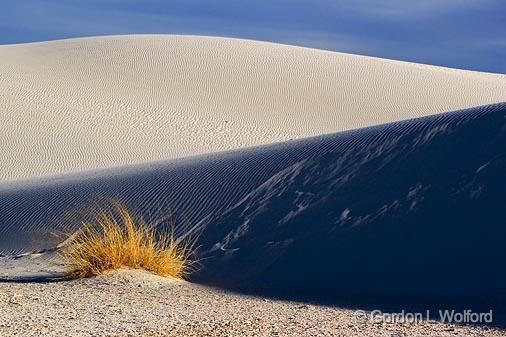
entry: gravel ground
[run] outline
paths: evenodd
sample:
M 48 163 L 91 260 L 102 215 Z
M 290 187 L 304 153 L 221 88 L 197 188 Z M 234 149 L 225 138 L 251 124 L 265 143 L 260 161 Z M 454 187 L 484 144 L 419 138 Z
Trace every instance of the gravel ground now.
M 162 278 L 142 271 L 121 270 L 97 278 L 49 283 L 0 283 L 0 336 L 214 336 L 418 336 L 506 336 L 506 331 L 486 328 L 459 326 L 438 323 L 396 324 L 389 323 L 357 322 L 355 311 L 294 302 L 278 301 L 236 294 L 217 289 L 197 285 L 178 280 Z

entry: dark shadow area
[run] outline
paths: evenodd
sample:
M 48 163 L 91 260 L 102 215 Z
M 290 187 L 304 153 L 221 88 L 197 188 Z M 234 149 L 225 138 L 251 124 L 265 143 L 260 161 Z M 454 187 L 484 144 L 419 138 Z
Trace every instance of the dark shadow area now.
M 208 258 L 202 271 L 193 278 L 197 281 L 234 289 L 254 289 L 265 295 L 287 298 L 312 299 L 331 304 L 397 311 L 410 309 L 429 310 L 447 309 L 496 310 L 496 325 L 504 326 L 504 311 L 506 295 L 506 227 L 504 206 L 506 202 L 506 111 L 504 104 L 484 109 L 385 126 L 384 130 L 373 130 L 347 148 L 309 157 L 280 172 L 250 193 L 238 204 L 212 219 L 202 235 L 202 255 Z
M 55 275 L 32 276 L 26 276 L 14 277 L 4 278 L 0 277 L 0 283 L 49 283 L 67 281 L 69 280 L 65 274 L 53 274 Z

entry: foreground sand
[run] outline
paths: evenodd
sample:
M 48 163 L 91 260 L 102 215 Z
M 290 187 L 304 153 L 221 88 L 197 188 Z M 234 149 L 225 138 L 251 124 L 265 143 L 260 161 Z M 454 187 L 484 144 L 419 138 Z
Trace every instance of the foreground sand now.
M 141 35 L 86 38 L 27 44 L 0 46 L 0 181 L 26 178 L 151 161 L 238 148 L 330 133 L 492 103 L 506 101 L 506 76 L 459 70 L 268 43 L 233 39 L 186 36 L 157 36 Z
M 355 318 L 354 311 L 302 303 L 278 301 L 235 294 L 182 281 L 162 278 L 145 272 L 125 270 L 90 279 L 49 283 L 0 283 L 0 336 L 7 336 L 176 336 L 506 336 L 506 332 L 488 328 L 468 327 L 431 323 L 409 324 L 388 324 L 358 323 Z

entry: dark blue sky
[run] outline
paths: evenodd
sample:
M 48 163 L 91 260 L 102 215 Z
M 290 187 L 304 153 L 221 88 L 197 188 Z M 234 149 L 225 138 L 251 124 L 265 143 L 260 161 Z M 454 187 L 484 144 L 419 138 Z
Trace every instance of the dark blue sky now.
M 502 0 L 251 0 L 59 0 L 0 0 L 0 44 L 39 41 L 84 36 L 139 33 L 169 33 L 224 36 L 263 40 L 380 57 L 461 68 L 502 73 L 506 73 L 506 1 Z

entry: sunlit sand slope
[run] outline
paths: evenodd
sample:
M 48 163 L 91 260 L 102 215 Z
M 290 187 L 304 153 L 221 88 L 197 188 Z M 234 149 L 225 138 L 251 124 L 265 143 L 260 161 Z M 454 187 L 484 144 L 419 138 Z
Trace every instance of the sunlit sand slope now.
M 10 180 L 152 161 L 282 141 L 341 131 L 479 105 L 506 101 L 506 80 L 504 76 L 436 67 L 267 43 L 233 39 L 186 36 L 111 36 L 15 45 L 0 46 L 0 180 Z

